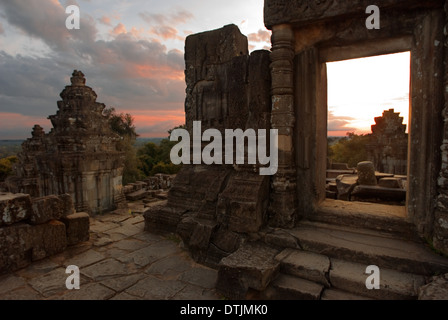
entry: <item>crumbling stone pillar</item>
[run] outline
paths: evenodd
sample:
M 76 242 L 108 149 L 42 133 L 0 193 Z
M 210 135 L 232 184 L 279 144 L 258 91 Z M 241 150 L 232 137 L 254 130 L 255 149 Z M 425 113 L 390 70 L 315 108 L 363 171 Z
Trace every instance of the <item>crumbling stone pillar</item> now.
M 270 218 L 269 224 L 278 227 L 292 227 L 295 221 L 296 205 L 296 175 L 294 163 L 293 142 L 293 130 L 295 122 L 293 84 L 294 33 L 292 27 L 286 24 L 274 26 L 272 37 L 271 69 L 272 85 L 271 90 L 272 100 L 271 129 L 278 129 L 278 154 L 279 158 L 277 174 L 273 177 L 272 185 L 271 202 L 269 210 Z
M 144 212 L 146 230 L 178 233 L 196 261 L 212 265 L 216 264 L 224 257 L 236 250 L 245 234 L 258 232 L 266 223 L 269 200 L 271 176 L 259 175 L 258 164 L 249 164 L 246 160 L 244 164 L 233 165 L 227 164 L 184 164 L 177 175 L 169 192 L 167 206 L 153 207 Z M 247 39 L 234 24 L 219 29 L 192 35 L 186 38 L 185 53 L 186 97 L 185 101 L 186 125 L 192 139 L 193 129 L 193 121 L 201 121 L 201 132 L 207 129 L 216 129 L 224 138 L 226 129 L 256 130 L 263 129 L 268 130 L 270 126 L 271 103 L 270 98 L 271 79 L 269 67 L 269 52 L 265 50 L 256 51 L 249 56 Z

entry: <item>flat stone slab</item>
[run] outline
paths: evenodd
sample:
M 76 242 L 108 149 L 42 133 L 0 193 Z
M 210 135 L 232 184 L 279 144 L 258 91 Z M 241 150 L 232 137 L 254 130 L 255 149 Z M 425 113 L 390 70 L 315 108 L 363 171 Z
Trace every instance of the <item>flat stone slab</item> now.
M 14 275 L 8 275 L 10 274 L 0 277 L 0 296 L 8 292 L 24 286 L 26 285 L 26 281 L 22 277 L 18 277 Z
M 43 298 L 41 295 L 34 290 L 28 287 L 22 287 L 24 288 L 20 288 L 10 291 L 9 291 L 4 294 L 0 295 L 0 300 L 42 300 Z
M 188 261 L 181 256 L 176 255 L 174 256 L 170 256 L 162 259 L 151 264 L 145 271 L 148 274 L 153 275 L 159 278 L 169 280 L 175 280 L 179 279 L 180 275 L 191 268 L 193 267 Z
M 137 274 L 126 275 L 104 280 L 100 282 L 103 285 L 117 292 L 123 291 L 124 290 L 130 287 L 135 284 L 140 280 L 144 278 L 145 278 L 145 274 L 141 273 L 135 273 Z
M 181 276 L 179 280 L 198 286 L 208 289 L 214 288 L 217 279 L 218 271 L 213 269 L 208 268 L 206 267 L 198 266 L 185 271 Z
M 127 275 L 130 273 L 126 265 L 114 259 L 106 259 L 82 269 L 80 269 L 81 274 L 83 274 L 92 279 L 96 281 L 112 277 Z
M 442 257 L 434 253 L 420 243 L 387 237 L 380 233 L 372 230 L 364 234 L 358 229 L 342 230 L 339 228 L 328 225 L 301 224 L 296 228 L 288 231 L 298 239 L 302 249 L 340 259 L 361 263 L 368 265 L 375 264 L 381 264 L 380 267 L 393 269 L 405 272 L 427 275 L 431 275 L 437 272 L 448 272 L 448 259 Z
M 275 259 L 280 262 L 280 269 L 282 273 L 292 275 L 315 282 L 322 284 L 327 287 L 331 287 L 327 278 L 330 267 L 330 260 L 328 257 L 314 253 L 287 248 L 277 255 Z
M 143 241 L 135 239 L 125 239 L 114 243 L 109 247 L 114 248 L 115 248 L 130 252 L 136 251 L 149 245 L 149 244 Z
M 371 298 L 365 297 L 347 292 L 339 290 L 333 289 L 325 289 L 321 297 L 321 300 L 345 300 L 343 301 L 350 300 L 372 300 Z
M 189 301 L 195 300 L 193 301 L 200 300 L 219 300 L 223 297 L 219 295 L 213 291 L 192 285 L 189 284 L 174 296 L 173 297 L 174 300 L 191 300 Z
M 280 274 L 272 283 L 270 286 L 274 290 L 270 290 L 269 297 L 270 299 L 283 300 L 319 300 L 324 287 L 321 285 L 314 282 L 299 278 L 288 275 Z
M 58 268 L 42 276 L 31 279 L 29 283 L 33 289 L 37 291 L 45 297 L 48 297 L 61 294 L 68 290 L 66 286 L 66 280 L 69 275 L 65 273 L 66 269 L 64 268 Z
M 135 201 L 140 200 L 146 197 L 148 193 L 145 189 L 140 189 L 140 190 L 130 193 L 126 195 L 126 199 L 130 201 Z
M 107 300 L 113 297 L 116 293 L 112 290 L 99 283 L 90 283 L 92 284 L 80 285 L 80 289 L 76 289 L 70 290 L 59 299 L 63 300 Z
M 98 252 L 95 250 L 89 250 L 82 253 L 71 258 L 65 260 L 64 262 L 64 266 L 72 265 L 76 265 L 80 268 L 84 268 L 85 267 L 106 259 L 106 255 L 104 253 Z
M 136 297 L 147 300 L 168 300 L 173 298 L 179 292 L 186 287 L 186 284 L 180 281 L 172 280 L 162 280 L 149 276 L 141 280 L 126 290 L 125 293 L 129 294 Z
M 128 262 L 132 262 L 139 267 L 144 267 L 161 259 L 173 254 L 181 252 L 175 243 L 165 240 L 161 240 L 161 241 L 138 250 L 118 258 L 120 261 L 128 263 Z
M 418 295 L 418 288 L 425 284 L 425 278 L 422 276 L 393 270 L 384 268 L 380 268 L 379 279 L 380 289 L 366 289 L 366 281 L 369 276 L 366 272 L 367 265 L 332 259 L 332 267 L 330 271 L 330 281 L 333 287 L 339 289 L 372 298 L 384 300 L 405 300 L 416 299 Z
M 274 249 L 263 243 L 253 243 L 249 242 L 242 245 L 237 251 L 221 260 L 219 267 L 218 278 L 216 288 L 226 296 L 237 299 L 244 298 L 249 288 L 261 291 L 265 289 L 270 282 L 277 274 L 280 263 L 274 259 L 279 250 Z

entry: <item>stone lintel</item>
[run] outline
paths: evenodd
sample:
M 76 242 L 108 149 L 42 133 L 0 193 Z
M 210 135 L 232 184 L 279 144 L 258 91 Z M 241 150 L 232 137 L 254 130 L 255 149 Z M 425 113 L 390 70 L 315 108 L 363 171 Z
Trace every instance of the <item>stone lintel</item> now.
M 310 23 L 332 19 L 340 19 L 349 16 L 357 16 L 367 18 L 366 9 L 369 5 L 375 4 L 382 10 L 408 10 L 413 8 L 418 9 L 443 7 L 443 1 L 433 0 L 428 1 L 408 0 L 381 0 L 373 3 L 369 0 L 342 1 L 334 0 L 317 1 L 313 0 L 300 1 L 278 0 L 265 0 L 264 4 L 264 21 L 267 28 L 272 30 L 274 26 L 287 23 L 291 23 L 297 26 L 305 25 Z

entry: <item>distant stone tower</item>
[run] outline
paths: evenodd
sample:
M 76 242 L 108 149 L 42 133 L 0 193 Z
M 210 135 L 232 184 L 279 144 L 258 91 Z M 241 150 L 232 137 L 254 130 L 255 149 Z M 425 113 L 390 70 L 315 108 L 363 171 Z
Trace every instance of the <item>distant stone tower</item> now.
M 75 70 L 71 78 L 71 85 L 67 86 L 60 94 L 62 101 L 57 101 L 58 109 L 55 115 L 48 116 L 52 123 L 53 128 L 47 135 L 39 125 L 34 126 L 31 138 L 27 139 L 22 145 L 22 152 L 18 155 L 19 159 L 16 169 L 16 177 L 11 191 L 28 193 L 32 196 L 37 197 L 46 195 L 67 193 L 71 195 L 74 201 L 76 210 L 92 213 L 99 213 L 113 209 L 126 202 L 122 190 L 122 175 L 124 163 L 124 153 L 117 148 L 117 143 L 121 138 L 111 130 L 107 119 L 103 114 L 104 104 L 96 102 L 97 95 L 91 88 L 85 85 L 86 80 L 82 72 Z
M 403 175 L 407 175 L 407 160 L 408 136 L 405 132 L 406 130 L 406 126 L 403 122 L 403 117 L 399 117 L 399 113 L 395 113 L 394 109 L 384 110 L 382 117 L 375 117 L 375 123 L 377 124 L 371 126 L 372 133 L 371 138 L 371 142 L 367 147 L 367 151 L 369 158 L 374 164 L 377 171 L 388 173 Z

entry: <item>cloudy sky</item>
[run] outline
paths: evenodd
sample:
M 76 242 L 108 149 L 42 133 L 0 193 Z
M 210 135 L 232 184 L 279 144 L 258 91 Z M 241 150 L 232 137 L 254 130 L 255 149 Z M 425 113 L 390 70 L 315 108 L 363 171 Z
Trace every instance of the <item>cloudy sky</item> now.
M 29 137 L 33 125 L 38 123 L 48 132 L 52 125 L 46 117 L 56 113 L 59 94 L 70 82 L 69 78 L 74 69 L 82 70 L 87 80 L 86 84 L 94 89 L 98 96 L 97 101 L 116 108 L 120 112 L 130 112 L 134 117 L 138 132 L 142 137 L 159 136 L 166 137 L 169 129 L 184 122 L 184 105 L 185 91 L 183 54 L 185 37 L 190 34 L 218 28 L 231 23 L 238 25 L 242 33 L 249 37 L 250 49 L 270 48 L 270 34 L 265 28 L 263 22 L 263 0 L 182 0 L 104 0 L 100 1 L 86 0 L 0 0 L 0 139 L 23 139 Z M 80 8 L 80 30 L 68 30 L 64 25 L 69 14 L 65 13 L 66 6 L 74 4 Z
M 167 137 L 167 130 L 184 122 L 184 106 L 185 90 L 183 53 L 185 37 L 190 34 L 218 28 L 234 22 L 248 38 L 250 50 L 270 48 L 270 33 L 263 25 L 263 0 L 163 0 L 0 0 L 0 139 L 24 139 L 29 137 L 33 124 L 40 124 L 48 132 L 52 125 L 46 117 L 56 113 L 60 93 L 69 82 L 73 69 L 82 70 L 87 79 L 87 85 L 93 88 L 98 96 L 97 101 L 133 115 L 138 133 L 143 137 Z M 344 135 L 348 131 L 364 132 L 369 130 L 375 116 L 380 116 L 383 110 L 402 105 L 404 109 L 408 108 L 409 77 L 403 69 L 409 74 L 409 62 L 402 58 L 393 61 L 374 62 L 369 68 L 364 64 L 329 64 L 329 135 Z M 79 6 L 81 19 L 80 30 L 69 30 L 64 26 L 68 16 L 65 12 L 66 7 L 73 4 Z M 391 94 L 382 95 L 385 89 L 396 88 Z
M 387 55 L 329 63 L 327 67 L 328 87 L 328 135 L 343 136 L 348 132 L 354 132 L 358 134 L 371 133 L 371 124 L 375 124 L 374 117 L 380 117 L 384 110 L 394 109 L 403 119 L 403 123 L 408 124 L 409 110 L 410 66 L 410 52 Z

